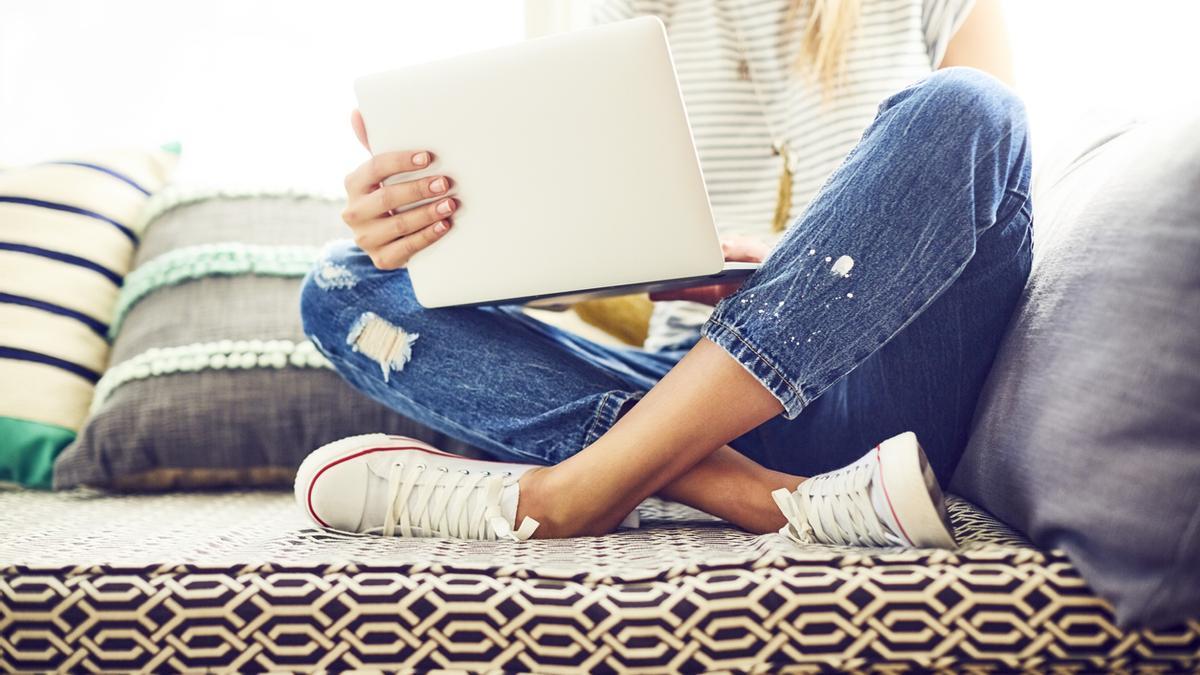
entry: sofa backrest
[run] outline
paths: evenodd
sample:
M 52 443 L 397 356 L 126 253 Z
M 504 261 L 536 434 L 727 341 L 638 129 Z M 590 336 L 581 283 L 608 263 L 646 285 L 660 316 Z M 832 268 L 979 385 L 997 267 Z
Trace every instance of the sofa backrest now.
M 1200 112 L 1188 109 L 1141 122 L 1119 114 L 1086 118 L 1035 173 L 1033 189 L 1034 265 L 1021 305 L 1014 316 L 978 405 L 971 439 L 951 488 L 1027 534 L 1038 545 L 1065 549 L 1095 591 L 1113 602 L 1124 624 L 1160 625 L 1200 615 Z

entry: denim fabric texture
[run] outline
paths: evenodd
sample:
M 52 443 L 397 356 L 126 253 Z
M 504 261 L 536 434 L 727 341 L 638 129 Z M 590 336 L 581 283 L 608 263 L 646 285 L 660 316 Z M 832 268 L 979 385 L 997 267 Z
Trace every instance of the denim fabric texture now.
M 942 69 L 885 99 L 857 145 L 742 288 L 719 304 L 700 333 L 730 354 L 782 403 L 784 413 L 731 442 L 732 447 L 772 469 L 808 476 L 842 466 L 891 435 L 915 431 L 940 481 L 947 481 L 964 449 L 977 398 L 1029 273 L 1031 258 L 1031 151 L 1024 105 L 1006 85 L 980 70 L 958 67 Z M 657 352 L 600 345 L 534 319 L 515 307 L 423 309 L 415 300 L 406 271 L 379 271 L 364 252 L 349 242 L 334 242 L 305 281 L 300 302 L 305 331 L 352 385 L 400 413 L 507 460 L 551 464 L 575 454 L 601 436 L 627 408 L 669 371 L 699 337 Z

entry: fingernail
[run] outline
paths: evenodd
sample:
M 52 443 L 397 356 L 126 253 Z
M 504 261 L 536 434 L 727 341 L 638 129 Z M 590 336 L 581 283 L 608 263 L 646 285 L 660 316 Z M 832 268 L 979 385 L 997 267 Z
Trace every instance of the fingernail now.
M 451 200 L 447 199 L 439 203 L 436 208 L 437 212 L 444 215 L 448 215 L 452 212 L 452 207 Z
M 417 153 L 413 155 L 412 160 L 415 165 L 422 166 L 426 165 L 429 161 L 429 153 L 423 151 Z
M 447 221 L 439 221 L 434 227 L 435 232 L 438 234 L 442 234 L 447 230 L 449 226 Z
M 430 188 L 432 192 L 436 193 L 440 193 L 444 192 L 447 188 L 447 184 L 445 178 L 438 178 L 430 184 Z

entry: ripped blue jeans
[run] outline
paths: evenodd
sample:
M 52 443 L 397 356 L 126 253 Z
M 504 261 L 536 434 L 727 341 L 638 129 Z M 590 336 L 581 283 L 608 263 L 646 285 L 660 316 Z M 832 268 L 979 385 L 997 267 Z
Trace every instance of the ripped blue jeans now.
M 1029 272 L 1031 260 L 1030 145 L 1023 103 L 1000 81 L 970 68 L 948 67 L 885 99 L 863 136 L 753 276 L 719 304 L 700 332 L 741 364 L 779 400 L 785 412 L 729 443 L 732 447 L 771 469 L 809 476 L 844 465 L 887 437 L 909 430 L 916 432 L 940 481 L 947 482 L 965 446 L 976 401 Z M 335 242 L 305 281 L 300 303 L 305 331 L 350 384 L 402 414 L 508 461 L 554 464 L 589 446 L 676 364 L 697 339 L 657 352 L 600 345 L 533 319 L 514 307 L 424 309 L 415 301 L 406 271 L 381 271 L 352 243 Z

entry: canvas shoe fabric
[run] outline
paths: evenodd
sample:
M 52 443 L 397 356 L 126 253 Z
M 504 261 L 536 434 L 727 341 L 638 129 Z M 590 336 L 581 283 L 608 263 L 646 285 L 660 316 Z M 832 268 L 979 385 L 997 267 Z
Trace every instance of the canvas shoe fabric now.
M 413 537 L 441 537 L 488 540 L 505 539 L 520 541 L 531 538 L 539 522 L 526 516 L 519 525 L 515 522 L 519 497 L 519 478 L 537 465 L 480 460 L 447 453 L 418 440 L 402 436 L 369 434 L 342 439 L 316 449 L 304 460 L 297 473 L 294 488 L 296 502 L 314 523 L 327 529 L 349 533 Z M 636 510 L 623 521 L 621 526 L 635 528 L 640 525 Z
M 771 494 L 788 522 L 779 532 L 795 542 L 863 546 L 903 546 L 953 549 L 956 545 L 945 507 L 943 494 L 914 433 L 906 432 L 885 441 L 846 467 L 808 478 L 792 491 L 780 489 Z

